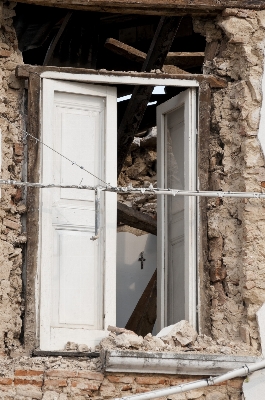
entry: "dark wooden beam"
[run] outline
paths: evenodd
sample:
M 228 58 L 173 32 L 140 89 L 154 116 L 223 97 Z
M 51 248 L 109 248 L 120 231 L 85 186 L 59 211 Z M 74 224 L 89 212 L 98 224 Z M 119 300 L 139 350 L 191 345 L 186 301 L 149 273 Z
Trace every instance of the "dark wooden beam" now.
M 195 67 L 202 66 L 204 59 L 204 52 L 169 52 L 167 56 L 165 61 L 165 65 L 171 65 L 176 66 L 180 68 L 191 68 Z M 140 63 L 144 62 L 147 54 L 133 47 L 112 38 L 108 38 L 105 43 L 105 47 L 111 51 L 128 59 L 134 62 Z M 182 72 L 186 73 L 185 71 Z
M 265 2 L 261 0 L 188 0 L 142 0 L 140 1 L 132 0 L 67 0 L 20 0 L 17 2 L 54 7 L 82 10 L 104 12 L 130 14 L 163 15 L 173 16 L 184 15 L 195 13 L 201 15 L 216 14 L 226 8 L 235 8 L 261 10 L 265 9 Z
M 72 15 L 72 12 L 68 12 L 65 17 L 60 28 L 47 51 L 43 64 L 44 66 L 48 65 L 51 58 L 58 42 L 62 35 Z
M 30 73 L 39 74 L 50 71 L 53 72 L 57 72 L 77 74 L 94 75 L 116 77 L 118 78 L 123 76 L 143 78 L 152 79 L 165 79 L 165 85 L 167 85 L 166 80 L 171 79 L 177 79 L 194 80 L 200 82 L 206 81 L 205 82 L 209 83 L 210 87 L 215 88 L 223 88 L 227 86 L 227 81 L 224 79 L 213 75 L 191 74 L 172 74 L 160 73 L 134 72 L 112 71 L 99 70 L 80 68 L 66 67 L 40 66 L 36 66 L 24 64 L 16 67 L 16 74 L 17 78 L 28 79 Z
M 118 202 L 117 209 L 117 222 L 120 223 L 139 229 L 157 236 L 157 221 L 148 215 L 134 209 L 120 202 Z
M 97 358 L 101 355 L 100 354 L 99 352 L 89 352 L 69 351 L 47 351 L 37 350 L 37 349 L 33 351 L 32 355 L 35 357 L 57 357 L 76 358 L 80 357 L 83 358 Z
M 125 328 L 133 331 L 139 335 L 144 336 L 147 334 L 152 332 L 156 320 L 157 314 L 157 271 L 156 269 L 147 286 L 137 304 L 134 310 L 125 327 Z
M 137 132 L 153 90 L 153 86 L 135 86 L 129 103 L 118 130 L 118 158 L 117 162 L 118 174 L 119 175 L 122 169 L 123 164 L 127 155 L 134 137 Z M 142 71 L 150 72 L 153 69 L 161 69 L 164 64 L 166 58 L 182 19 L 175 17 L 161 17 L 153 39 L 142 67 Z
M 39 226 L 39 190 L 31 187 L 27 191 L 27 254 L 25 292 L 25 298 L 24 339 L 25 350 L 30 354 L 38 345 L 36 342 L 37 335 L 36 328 L 36 301 L 35 284 L 37 272 L 38 258 Z M 41 79 L 37 74 L 29 73 L 28 96 L 28 118 L 27 131 L 35 137 L 40 139 L 40 101 Z M 36 146 L 35 142 L 28 140 L 27 155 L 27 182 L 40 182 L 40 146 Z

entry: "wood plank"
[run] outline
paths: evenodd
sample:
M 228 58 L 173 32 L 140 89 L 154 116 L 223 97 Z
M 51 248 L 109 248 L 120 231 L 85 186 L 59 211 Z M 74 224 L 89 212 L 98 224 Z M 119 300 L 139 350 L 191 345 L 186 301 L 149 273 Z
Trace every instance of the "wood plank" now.
M 165 64 L 171 65 L 175 65 L 181 68 L 191 68 L 201 66 L 203 65 L 205 53 L 203 52 L 169 52 L 165 61 Z
M 200 66 L 203 64 L 204 58 L 204 52 L 169 52 L 167 56 L 165 61 L 165 65 L 171 65 L 183 68 L 190 68 Z M 109 37 L 106 41 L 104 46 L 111 51 L 128 59 L 134 62 L 140 63 L 144 62 L 147 54 L 143 52 L 118 40 Z M 187 73 L 184 70 L 183 73 Z
M 120 77 L 132 77 L 152 79 L 165 79 L 165 86 L 166 84 L 166 80 L 172 79 L 177 80 L 191 80 L 201 82 L 205 81 L 209 83 L 212 88 L 223 88 L 227 86 L 227 83 L 225 79 L 213 75 L 191 74 L 172 74 L 174 75 L 163 73 L 132 72 L 114 71 L 99 70 L 80 68 L 64 67 L 40 66 L 36 66 L 24 64 L 16 67 L 16 77 L 23 79 L 28 79 L 30 73 L 40 74 L 46 72 L 56 72 L 73 74 L 96 75 L 106 77 L 111 76 L 119 78 Z
M 32 354 L 33 356 L 38 357 L 59 357 L 59 356 L 68 358 L 75 358 L 79 357 L 86 358 L 97 358 L 101 355 L 100 354 L 99 352 L 89 352 L 69 351 L 50 351 L 34 350 Z
M 153 86 L 135 86 L 130 100 L 118 130 L 118 154 L 117 171 L 119 175 L 135 135 L 138 131 L 140 125 L 144 114 L 153 91 Z M 179 26 L 181 22 L 181 18 L 173 17 L 161 17 L 151 44 L 144 62 L 141 71 L 149 72 L 153 69 L 161 69 L 172 44 Z
M 28 188 L 27 193 L 27 238 L 27 259 L 26 282 L 26 299 L 25 308 L 24 331 L 24 343 L 26 351 L 30 353 L 38 345 L 36 342 L 36 306 L 35 301 L 36 297 L 35 290 L 35 283 L 37 271 L 38 255 L 39 231 L 39 189 L 35 188 Z M 28 98 L 28 124 L 27 129 L 29 133 L 38 138 L 40 137 L 40 87 L 40 77 L 34 73 L 29 73 Z M 40 182 L 40 148 L 35 141 L 28 139 L 27 168 L 27 182 Z
M 261 10 L 265 9 L 265 2 L 260 0 L 195 0 L 191 1 L 185 0 L 169 0 L 165 1 L 161 0 L 143 0 L 139 1 L 133 0 L 116 0 L 112 1 L 106 0 L 66 0 L 62 2 L 61 0 L 19 0 L 18 2 L 29 4 L 43 5 L 46 6 L 72 9 L 104 12 L 128 14 L 166 15 L 170 16 L 185 15 L 193 13 L 196 13 L 200 15 L 209 15 L 211 12 L 215 14 L 226 8 L 233 8 L 248 9 Z
M 152 234 L 155 235 L 157 234 L 157 221 L 148 215 L 134 209 L 120 202 L 118 202 L 117 209 L 118 210 L 117 215 L 117 219 L 118 223 L 124 223 L 124 224 L 144 231 Z
M 137 304 L 134 310 L 125 327 L 125 328 L 133 331 L 139 335 L 144 336 L 147 334 L 152 332 L 156 320 L 157 314 L 157 271 L 156 269 L 147 286 Z
M 146 53 L 139 50 L 120 41 L 113 38 L 108 38 L 105 43 L 104 46 L 111 51 L 128 59 L 135 62 L 142 63 L 145 61 L 146 57 Z

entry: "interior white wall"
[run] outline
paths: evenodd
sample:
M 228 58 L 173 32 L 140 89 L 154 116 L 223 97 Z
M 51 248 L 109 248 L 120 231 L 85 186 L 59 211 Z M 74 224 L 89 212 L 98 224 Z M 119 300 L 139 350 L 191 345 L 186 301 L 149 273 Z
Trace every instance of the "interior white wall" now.
M 125 327 L 126 324 L 142 294 L 153 274 L 156 268 L 156 258 L 157 254 L 156 249 L 156 236 L 149 234 L 140 236 L 136 236 L 128 232 L 119 232 L 117 235 L 117 320 L 116 325 L 119 327 Z M 144 258 L 146 259 L 143 269 L 141 269 L 141 262 L 138 260 L 142 251 L 144 252 Z

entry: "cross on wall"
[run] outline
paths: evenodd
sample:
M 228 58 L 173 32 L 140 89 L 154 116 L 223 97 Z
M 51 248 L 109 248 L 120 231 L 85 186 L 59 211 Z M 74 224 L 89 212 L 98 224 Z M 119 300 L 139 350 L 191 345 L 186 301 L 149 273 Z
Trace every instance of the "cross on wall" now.
M 144 261 L 146 261 L 146 259 L 144 258 L 144 254 L 143 250 L 140 254 L 140 256 L 138 260 L 139 261 L 141 262 L 141 269 L 143 269 L 144 265 Z

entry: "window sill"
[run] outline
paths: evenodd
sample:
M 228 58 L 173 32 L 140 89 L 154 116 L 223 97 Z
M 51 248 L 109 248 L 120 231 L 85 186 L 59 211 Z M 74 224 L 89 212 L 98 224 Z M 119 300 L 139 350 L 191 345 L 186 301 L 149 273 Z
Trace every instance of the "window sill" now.
M 164 353 L 129 351 L 121 351 L 113 350 L 111 351 L 105 351 L 102 355 L 104 358 L 104 368 L 106 372 L 119 372 L 142 373 L 172 374 L 191 375 L 219 375 L 240 367 L 245 364 L 250 365 L 263 359 L 262 357 L 248 356 L 225 355 L 211 354 L 186 354 Z

